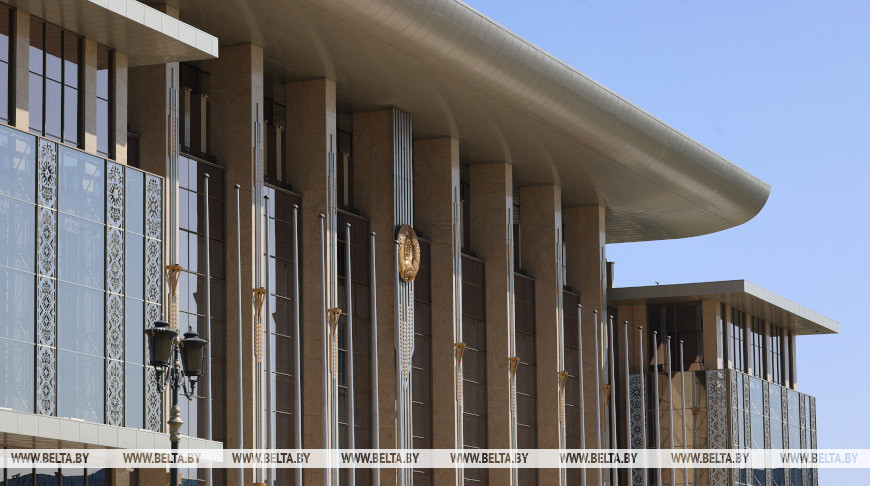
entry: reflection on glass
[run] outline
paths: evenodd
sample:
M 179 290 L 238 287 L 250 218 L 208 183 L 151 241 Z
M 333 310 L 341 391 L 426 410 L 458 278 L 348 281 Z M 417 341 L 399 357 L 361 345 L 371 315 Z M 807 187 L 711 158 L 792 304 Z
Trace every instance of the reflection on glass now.
M 33 469 L 14 469 L 10 468 L 5 470 L 7 479 L 6 486 L 32 486 L 33 482 Z
M 105 316 L 104 293 L 76 285 L 60 282 L 58 292 L 59 301 L 58 312 L 58 346 L 62 349 L 98 356 L 104 356 L 104 320 Z
M 4 126 L 0 125 L 0 194 L 32 203 L 35 202 L 35 176 L 34 137 Z
M 104 178 L 105 164 L 104 160 L 61 146 L 59 150 L 59 209 L 64 213 L 102 223 L 104 222 L 105 184 Z
M 139 299 L 144 299 L 144 237 L 127 232 L 125 241 L 126 259 L 125 277 L 126 281 L 126 292 L 127 296 Z
M 0 265 L 30 272 L 34 272 L 35 248 L 35 205 L 0 196 Z
M 0 267 L 0 337 L 29 342 L 34 342 L 34 323 L 35 315 L 34 306 L 35 298 L 34 275 Z
M 140 235 L 144 235 L 144 174 L 139 171 L 128 168 L 125 170 L 126 184 L 125 192 L 126 198 L 125 203 L 126 217 L 126 230 Z
M 85 486 L 85 470 L 78 468 L 61 468 L 62 480 L 62 486 Z
M 127 297 L 125 309 L 126 315 L 125 321 L 126 331 L 126 362 L 142 365 L 144 364 L 144 302 Z
M 0 406 L 23 412 L 33 412 L 34 400 L 34 356 L 35 350 L 33 344 L 0 338 Z
M 125 403 L 126 427 L 133 428 L 144 428 L 144 370 L 143 366 L 127 364 L 125 375 L 126 384 L 125 393 Z
M 59 280 L 75 283 L 97 289 L 105 289 L 105 229 L 103 225 L 82 219 L 60 214 L 58 242 L 59 253 L 58 258 Z
M 58 373 L 58 416 L 76 418 L 91 422 L 104 423 L 104 359 L 100 357 L 89 356 L 61 350 L 59 354 Z

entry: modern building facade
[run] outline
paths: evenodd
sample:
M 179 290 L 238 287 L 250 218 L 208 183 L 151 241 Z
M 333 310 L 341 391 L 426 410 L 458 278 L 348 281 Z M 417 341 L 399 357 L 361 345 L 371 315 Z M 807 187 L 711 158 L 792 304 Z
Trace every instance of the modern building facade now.
M 132 0 L 11 1 L 0 9 L 0 239 L 0 438 L 5 448 L 68 447 L 168 448 L 167 401 L 157 390 L 143 331 L 159 319 L 209 337 L 207 373 L 190 402 L 182 400 L 182 448 L 570 448 L 638 444 L 636 395 L 654 405 L 643 422 L 676 431 L 661 419 L 674 402 L 641 390 L 640 379 L 674 387 L 673 362 L 650 357 L 650 331 L 686 344 L 685 376 L 691 391 L 692 442 L 666 434 L 662 447 L 735 447 L 815 444 L 815 400 L 795 391 L 794 335 L 837 331 L 837 324 L 748 284 L 694 289 L 612 289 L 605 244 L 698 236 L 743 224 L 762 209 L 770 186 L 456 0 L 276 2 L 178 1 L 149 5 Z M 441 469 L 427 470 L 227 470 L 182 470 L 185 484 L 580 484 L 580 470 Z M 166 484 L 165 470 L 5 470 L 0 484 Z M 690 476 L 664 474 L 660 484 L 813 484 L 813 472 L 751 471 Z M 586 472 L 588 485 L 630 481 L 627 474 Z M 638 325 L 644 327 L 644 346 L 635 341 Z

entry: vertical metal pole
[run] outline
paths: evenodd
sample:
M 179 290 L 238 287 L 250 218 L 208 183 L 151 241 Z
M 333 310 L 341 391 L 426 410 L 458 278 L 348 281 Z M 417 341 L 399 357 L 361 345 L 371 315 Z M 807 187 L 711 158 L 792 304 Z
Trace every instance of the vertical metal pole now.
M 610 411 L 611 423 L 610 422 L 611 449 L 618 449 L 617 439 L 616 420 L 616 400 L 615 361 L 615 349 L 617 344 L 614 332 L 615 331 L 612 314 L 609 318 L 609 345 L 610 349 L 609 353 L 610 383 L 611 386 L 609 391 L 610 403 Z M 618 468 L 611 468 L 613 485 L 618 486 Z
M 683 416 L 683 432 L 683 448 L 688 450 L 687 435 L 686 410 L 686 403 L 685 396 L 686 392 L 685 377 L 685 368 L 684 355 L 683 342 L 681 339 L 679 343 L 680 347 L 680 363 L 681 379 L 682 391 L 681 396 Z M 684 470 L 684 484 L 688 486 L 688 466 L 686 466 Z
M 322 302 L 323 308 L 321 309 L 322 319 L 322 370 L 323 374 L 322 387 L 323 436 L 323 448 L 328 450 L 331 446 L 330 442 L 331 426 L 331 415 L 329 405 L 329 339 L 330 339 L 327 320 L 327 309 L 328 307 L 326 285 L 326 251 L 325 216 L 321 213 L 320 217 L 321 248 L 322 292 Z M 329 467 L 323 469 L 324 478 L 323 482 L 325 486 L 330 486 L 330 472 Z
M 629 324 L 627 320 L 624 321 L 624 368 L 625 402 L 625 427 L 626 449 L 632 450 L 631 434 L 632 424 L 631 425 L 630 394 L 630 375 L 629 368 L 630 364 L 629 359 Z M 632 473 L 631 470 L 627 470 L 626 480 L 626 484 L 631 484 L 632 480 L 631 477 Z
M 578 321 L 578 368 L 579 390 L 579 405 L 580 427 L 580 448 L 585 450 L 586 446 L 585 411 L 584 394 L 584 379 L 582 325 L 582 307 L 579 303 L 577 307 Z M 581 482 L 581 486 L 586 486 L 587 472 L 584 468 L 580 470 Z
M 594 320 L 594 349 L 595 359 L 594 363 L 595 375 L 595 391 L 596 429 L 596 448 L 601 449 L 602 436 L 601 433 L 601 422 L 602 418 L 601 414 L 600 395 L 600 373 L 601 357 L 599 354 L 599 329 L 598 310 L 593 310 Z M 598 480 L 599 486 L 603 486 L 603 470 L 598 467 Z
M 643 343 L 643 328 L 638 326 L 638 333 L 639 337 L 638 344 L 638 352 L 640 368 L 641 408 L 641 448 L 645 452 L 647 448 L 647 430 L 646 426 L 647 418 L 647 413 L 645 380 L 646 370 L 648 366 L 644 357 L 645 355 Z M 645 465 L 643 469 L 642 486 L 647 486 L 648 482 L 648 469 Z
M 211 278 L 210 255 L 210 233 L 209 186 L 209 173 L 204 173 L 204 207 L 205 229 L 205 273 L 206 287 L 205 291 L 206 295 L 205 316 L 205 333 L 207 342 L 212 344 L 211 331 Z M 206 397 L 206 438 L 212 441 L 212 367 L 212 354 L 211 350 L 212 346 L 206 345 L 206 364 L 205 375 Z M 213 482 L 213 470 L 210 466 L 207 472 L 207 486 L 212 486 Z
M 658 343 L 657 331 L 653 331 L 652 335 L 653 343 L 653 353 L 654 373 L 651 378 L 653 379 L 654 403 L 654 414 L 655 421 L 654 425 L 655 429 L 656 448 L 657 450 L 661 449 L 660 411 L 659 400 L 659 390 Z M 661 468 L 657 466 L 657 481 L 656 486 L 662 486 L 662 475 Z
M 347 300 L 346 306 L 347 318 L 346 323 L 347 359 L 346 363 L 348 376 L 347 380 L 348 391 L 347 395 L 348 399 L 348 448 L 351 449 L 355 448 L 355 416 L 354 361 L 353 334 L 352 278 L 351 251 L 351 224 L 346 224 L 345 243 L 347 287 L 346 286 Z M 355 486 L 355 469 L 348 469 L 349 482 L 351 486 Z
M 240 208 L 240 194 L 241 186 L 237 183 L 234 187 L 236 195 L 236 232 L 237 294 L 237 357 L 238 371 L 237 375 L 238 385 L 237 403 L 238 411 L 237 417 L 238 421 L 238 449 L 244 449 L 243 422 L 244 422 L 243 407 L 243 350 L 242 299 L 241 258 Z M 240 469 L 237 476 L 239 486 L 243 484 L 244 469 Z
M 379 450 L 379 430 L 380 426 L 379 417 L 379 395 L 378 372 L 378 333 L 377 310 L 377 287 L 375 257 L 375 249 L 376 233 L 370 232 L 370 281 L 371 303 L 371 333 L 370 337 L 371 349 L 372 416 L 373 424 L 371 428 L 372 432 L 372 447 Z M 374 486 L 380 486 L 380 468 L 373 468 Z
M 265 425 L 266 429 L 265 438 L 265 449 L 273 449 L 272 438 L 272 380 L 271 339 L 272 331 L 270 307 L 271 294 L 270 289 L 270 261 L 271 257 L 269 232 L 270 228 L 270 199 L 267 193 L 264 198 L 265 223 L 264 227 L 265 249 L 265 285 L 264 321 L 265 375 L 265 383 L 266 407 L 265 412 L 266 416 Z M 269 466 L 266 470 L 266 481 L 268 485 L 272 486 L 273 468 Z
M 675 450 L 675 437 L 673 421 L 673 390 L 672 367 L 671 337 L 668 333 L 666 337 L 667 348 L 666 350 L 667 370 L 669 392 L 669 432 L 671 449 Z M 672 465 L 671 472 L 671 485 L 676 484 L 675 469 Z
M 293 301 L 294 299 L 294 337 L 295 345 L 294 368 L 295 402 L 294 406 L 295 420 L 295 446 L 298 450 L 302 448 L 302 415 L 301 403 L 302 399 L 301 390 L 301 353 L 300 330 L 299 277 L 298 224 L 298 205 L 293 205 L 293 268 L 294 290 Z M 296 484 L 302 486 L 302 468 L 296 469 Z

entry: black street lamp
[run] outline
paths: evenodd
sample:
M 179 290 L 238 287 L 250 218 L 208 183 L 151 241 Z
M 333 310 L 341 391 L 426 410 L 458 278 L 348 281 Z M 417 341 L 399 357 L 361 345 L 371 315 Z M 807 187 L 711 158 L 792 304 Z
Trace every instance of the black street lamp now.
M 167 322 L 155 321 L 152 327 L 145 330 L 150 350 L 149 364 L 156 369 L 157 387 L 160 393 L 164 392 L 168 383 L 172 391 L 170 417 L 168 421 L 170 432 L 171 450 L 178 450 L 180 439 L 180 429 L 183 422 L 179 402 L 179 387 L 183 390 L 184 395 L 189 401 L 194 397 L 197 380 L 203 375 L 203 363 L 204 349 L 208 342 L 192 330 L 186 332 L 183 339 L 178 340 L 178 332 L 171 328 Z M 178 469 L 174 465 L 170 470 L 170 484 L 174 486 L 178 485 Z

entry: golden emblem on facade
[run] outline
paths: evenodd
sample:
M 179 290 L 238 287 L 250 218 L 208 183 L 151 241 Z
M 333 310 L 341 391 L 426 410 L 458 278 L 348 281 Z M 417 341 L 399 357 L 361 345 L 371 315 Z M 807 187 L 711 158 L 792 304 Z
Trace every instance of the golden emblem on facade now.
M 397 239 L 399 256 L 399 274 L 403 281 L 408 282 L 413 282 L 419 270 L 420 256 L 420 246 L 415 230 L 408 225 L 404 225 L 399 228 L 397 235 Z

